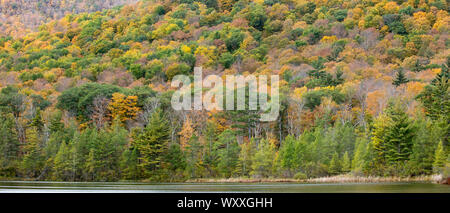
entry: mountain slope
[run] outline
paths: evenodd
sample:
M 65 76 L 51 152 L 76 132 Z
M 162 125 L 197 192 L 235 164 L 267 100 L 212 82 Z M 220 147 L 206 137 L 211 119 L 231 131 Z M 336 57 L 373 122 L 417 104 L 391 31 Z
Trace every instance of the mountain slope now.
M 93 12 L 114 7 L 117 6 L 136 2 L 138 0 L 104 0 L 100 1 L 94 0 L 66 0 L 62 1 L 56 0 L 5 0 L 0 2 L 0 31 L 2 35 L 8 35 L 16 37 L 25 35 L 28 32 L 36 31 L 39 26 L 52 20 L 62 18 L 67 14 L 87 12 Z
M 318 177 L 348 173 L 378 176 L 412 176 L 445 172 L 448 162 L 450 119 L 449 85 L 450 45 L 449 35 L 450 19 L 447 2 L 442 0 L 417 1 L 359 0 L 301 0 L 295 1 L 263 0 L 180 0 L 168 1 L 150 0 L 98 12 L 69 15 L 41 26 L 38 31 L 19 38 L 0 37 L 0 131 L 1 171 L 12 176 L 64 180 L 111 180 L 126 179 L 179 180 L 202 177 Z M 280 118 L 271 122 L 259 122 L 259 110 L 211 111 L 176 111 L 170 106 L 173 90 L 170 86 L 172 78 L 179 74 L 192 75 L 195 67 L 203 67 L 204 74 L 280 75 Z

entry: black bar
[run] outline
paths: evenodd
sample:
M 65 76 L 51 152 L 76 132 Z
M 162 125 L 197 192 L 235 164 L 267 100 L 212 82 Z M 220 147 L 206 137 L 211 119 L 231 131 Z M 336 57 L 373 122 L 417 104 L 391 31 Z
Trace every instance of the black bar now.
M 433 209 L 442 210 L 448 209 L 450 198 L 449 193 L 437 194 L 426 193 L 422 194 L 404 194 L 396 193 L 388 194 L 376 193 L 372 194 L 366 193 L 327 194 L 319 193 L 302 193 L 298 194 L 286 193 L 275 193 L 271 194 L 261 193 L 154 193 L 145 194 L 112 193 L 102 194 L 96 193 L 86 194 L 78 193 L 58 194 L 50 193 L 48 194 L 0 194 L 0 203 L 2 211 L 7 207 L 23 210 L 29 208 L 33 210 L 40 209 L 45 211 L 54 209 L 64 211 L 68 210 L 83 211 L 91 210 L 101 211 L 110 210 L 128 212 L 164 212 L 168 211 L 183 212 L 224 211 L 231 212 L 240 211 L 275 212 L 280 209 L 293 210 L 288 212 L 315 212 L 310 209 L 321 211 L 351 211 L 355 210 L 361 212 L 377 210 L 385 212 L 393 210 L 401 211 L 425 208 L 428 212 Z M 188 200 L 210 200 L 210 206 L 178 207 L 181 200 L 185 205 Z M 236 201 L 227 207 L 222 207 L 222 200 L 226 199 Z M 253 202 L 262 200 L 266 202 L 257 206 Z

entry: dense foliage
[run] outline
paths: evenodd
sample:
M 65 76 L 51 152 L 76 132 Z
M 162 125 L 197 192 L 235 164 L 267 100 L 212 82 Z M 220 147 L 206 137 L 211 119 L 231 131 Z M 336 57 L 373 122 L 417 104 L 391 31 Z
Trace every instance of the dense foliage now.
M 0 34 L 4 36 L 20 37 L 26 35 L 26 33 L 33 32 L 37 30 L 39 26 L 52 20 L 63 18 L 65 15 L 73 13 L 93 12 L 102 10 L 129 3 L 137 2 L 137 0 L 104 0 L 100 1 L 96 0 L 2 0 L 0 3 Z
M 413 176 L 440 173 L 448 176 L 450 119 L 449 86 L 449 4 L 443 0 L 320 0 L 178 0 L 164 1 L 152 0 L 94 13 L 71 14 L 41 26 L 38 31 L 19 38 L 0 37 L 0 176 L 7 178 L 29 178 L 43 180 L 111 181 L 125 179 L 135 180 L 174 181 L 190 178 L 225 177 L 309 178 L 343 174 L 383 176 Z M 280 117 L 274 122 L 259 122 L 260 112 L 255 110 L 227 111 L 175 111 L 171 108 L 170 99 L 174 89 L 169 86 L 172 79 L 177 74 L 192 75 L 194 67 L 203 67 L 204 74 L 280 75 Z

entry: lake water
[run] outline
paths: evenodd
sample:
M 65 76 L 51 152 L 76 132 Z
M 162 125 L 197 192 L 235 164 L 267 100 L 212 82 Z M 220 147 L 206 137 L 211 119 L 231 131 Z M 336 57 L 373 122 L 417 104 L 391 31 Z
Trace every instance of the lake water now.
M 113 182 L 115 183 L 105 182 L 84 183 L 76 182 L 47 182 L 25 181 L 0 181 L 0 193 L 186 193 L 209 192 L 213 193 L 234 192 L 275 193 L 285 192 L 286 193 L 450 193 L 450 186 L 430 183 L 356 183 L 334 184 L 310 184 L 288 183 L 161 183 L 157 184 L 122 182 Z

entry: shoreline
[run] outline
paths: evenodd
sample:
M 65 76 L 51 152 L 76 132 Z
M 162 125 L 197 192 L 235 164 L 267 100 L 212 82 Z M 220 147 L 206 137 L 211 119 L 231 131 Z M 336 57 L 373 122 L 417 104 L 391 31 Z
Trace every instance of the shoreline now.
M 201 178 L 184 180 L 164 182 L 157 182 L 145 180 L 129 180 L 107 181 L 105 182 L 125 182 L 148 183 L 303 183 L 307 184 L 332 183 L 398 183 L 402 182 L 407 183 L 424 183 L 449 184 L 444 178 L 440 175 L 433 175 L 410 177 L 388 177 L 366 176 L 340 175 L 336 176 L 332 176 L 316 178 L 305 179 L 283 178 L 246 178 L 242 177 L 234 178 Z M 49 181 L 54 182 L 68 182 L 66 181 L 40 180 L 13 178 L 0 179 L 0 181 L 28 181 L 45 182 Z M 95 181 L 75 181 L 73 182 L 86 183 L 95 183 Z
M 443 179 L 441 175 L 434 175 L 411 177 L 374 177 L 370 176 L 366 177 L 362 176 L 340 175 L 334 176 L 315 178 L 305 179 L 302 180 L 290 178 L 223 178 L 215 179 L 211 178 L 203 179 L 191 179 L 186 181 L 186 183 L 379 183 L 418 182 L 437 183 L 437 184 L 441 183 Z

